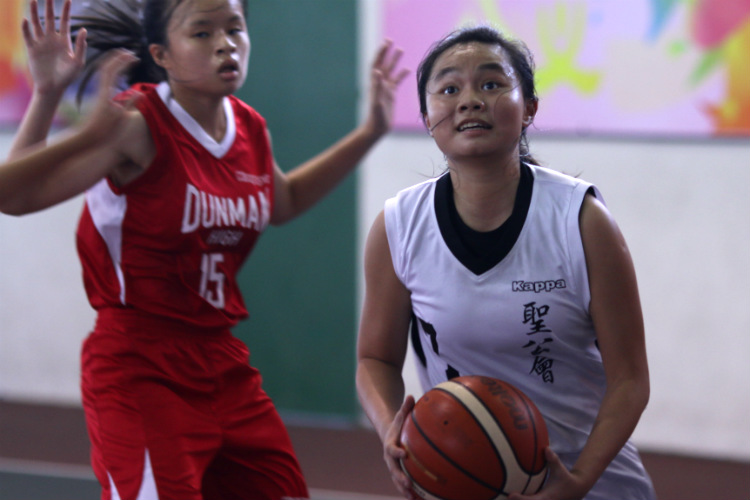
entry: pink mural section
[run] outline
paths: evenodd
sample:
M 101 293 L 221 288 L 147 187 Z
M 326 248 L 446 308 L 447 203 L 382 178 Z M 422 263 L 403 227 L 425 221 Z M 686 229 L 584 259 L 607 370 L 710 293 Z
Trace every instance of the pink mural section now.
M 382 36 L 390 38 L 405 50 L 404 63 L 413 70 L 412 79 L 399 89 L 396 127 L 405 131 L 423 131 L 418 104 L 415 73 L 419 62 L 431 45 L 447 33 L 465 25 L 488 24 L 526 43 L 534 54 L 537 70 L 537 85 L 541 100 L 534 133 L 588 135 L 703 136 L 750 136 L 750 0 L 580 0 L 572 1 L 526 0 L 381 0 Z

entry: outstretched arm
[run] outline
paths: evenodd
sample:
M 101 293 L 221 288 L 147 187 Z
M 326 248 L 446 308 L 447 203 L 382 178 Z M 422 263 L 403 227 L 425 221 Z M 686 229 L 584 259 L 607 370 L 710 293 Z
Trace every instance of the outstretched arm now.
M 111 89 L 118 75 L 137 58 L 127 51 L 117 51 L 107 58 L 103 64 L 100 85 L 96 102 L 92 111 L 80 127 L 68 133 L 67 137 L 47 146 L 40 144 L 27 148 L 25 154 L 0 166 L 0 212 L 19 215 L 44 208 L 78 193 L 97 179 L 106 175 L 106 170 L 111 163 L 106 161 L 88 163 L 82 160 L 83 155 L 93 152 L 98 148 L 106 150 L 106 144 L 119 136 L 127 121 L 127 108 L 113 102 L 110 98 Z M 107 153 L 108 158 L 115 158 L 114 153 Z
M 86 33 L 84 29 L 77 37 L 74 48 L 70 36 L 70 18 L 71 0 L 66 0 L 63 5 L 60 21 L 59 31 L 55 29 L 54 0 L 46 0 L 44 27 L 41 23 L 38 12 L 38 0 L 31 0 L 30 5 L 30 19 L 23 19 L 22 32 L 29 59 L 29 68 L 33 82 L 32 96 L 29 105 L 13 142 L 8 158 L 13 159 L 22 155 L 29 146 L 45 142 L 58 106 L 65 90 L 74 80 L 84 66 L 86 46 Z
M 390 129 L 392 121 L 394 96 L 396 89 L 408 72 L 404 69 L 397 71 L 396 67 L 401 56 L 401 50 L 393 49 L 391 42 L 387 41 L 382 45 L 372 66 L 368 116 L 366 121 L 325 151 L 286 174 L 277 166 L 275 170 L 275 202 L 271 222 L 275 224 L 282 224 L 303 213 L 324 197 L 350 173 L 379 139 Z

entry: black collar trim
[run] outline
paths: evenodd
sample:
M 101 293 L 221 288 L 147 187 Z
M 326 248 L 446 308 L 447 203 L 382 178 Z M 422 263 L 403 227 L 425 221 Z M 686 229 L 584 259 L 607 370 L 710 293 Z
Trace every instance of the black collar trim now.
M 434 205 L 438 223 L 443 239 L 455 257 L 468 269 L 476 275 L 480 275 L 494 267 L 503 260 L 513 247 L 521 232 L 529 210 L 533 188 L 533 175 L 529 166 L 522 163 L 520 180 L 512 214 L 499 228 L 488 232 L 475 231 L 462 221 L 456 209 L 453 194 L 453 186 L 449 173 L 445 173 L 436 183 Z

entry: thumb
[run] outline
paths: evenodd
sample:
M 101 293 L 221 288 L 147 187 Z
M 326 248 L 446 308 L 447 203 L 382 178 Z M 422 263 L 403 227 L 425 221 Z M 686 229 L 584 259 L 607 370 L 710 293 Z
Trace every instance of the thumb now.
M 139 59 L 131 52 L 126 50 L 117 50 L 112 54 L 107 56 L 101 67 L 99 92 L 109 94 L 110 90 L 115 84 L 118 77 L 131 65 Z

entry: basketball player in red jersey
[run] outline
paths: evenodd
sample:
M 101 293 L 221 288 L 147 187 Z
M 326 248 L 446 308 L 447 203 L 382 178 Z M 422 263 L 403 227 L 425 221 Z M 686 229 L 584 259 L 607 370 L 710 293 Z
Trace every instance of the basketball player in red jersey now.
M 45 28 L 36 15 L 37 1 L 31 1 L 31 20 L 23 26 L 36 88 L 12 151 L 14 155 L 45 137 L 63 89 L 80 71 L 86 44 L 100 54 L 127 44 L 141 60 L 128 71 L 130 88 L 119 100 L 139 93 L 135 111 L 128 112 L 122 132 L 105 146 L 97 147 L 47 173 L 47 188 L 31 193 L 15 213 L 26 213 L 48 207 L 85 191 L 85 205 L 76 237 L 89 301 L 97 311 L 97 325 L 84 344 L 82 355 L 83 401 L 92 448 L 92 463 L 106 499 L 275 499 L 308 496 L 308 491 L 286 431 L 254 368 L 248 365 L 248 348 L 231 334 L 229 328 L 248 315 L 235 279 L 239 268 L 268 224 L 282 224 L 306 211 L 336 186 L 390 128 L 394 90 L 406 74 L 395 70 L 400 54 L 385 43 L 372 66 L 369 115 L 361 125 L 320 155 L 286 174 L 275 165 L 264 118 L 232 95 L 246 78 L 250 43 L 245 24 L 245 7 L 241 0 L 90 0 L 71 24 L 70 0 L 65 0 L 59 32 L 48 22 Z M 54 17 L 52 0 L 47 0 L 46 19 Z M 69 32 L 77 29 L 77 43 L 71 46 Z

